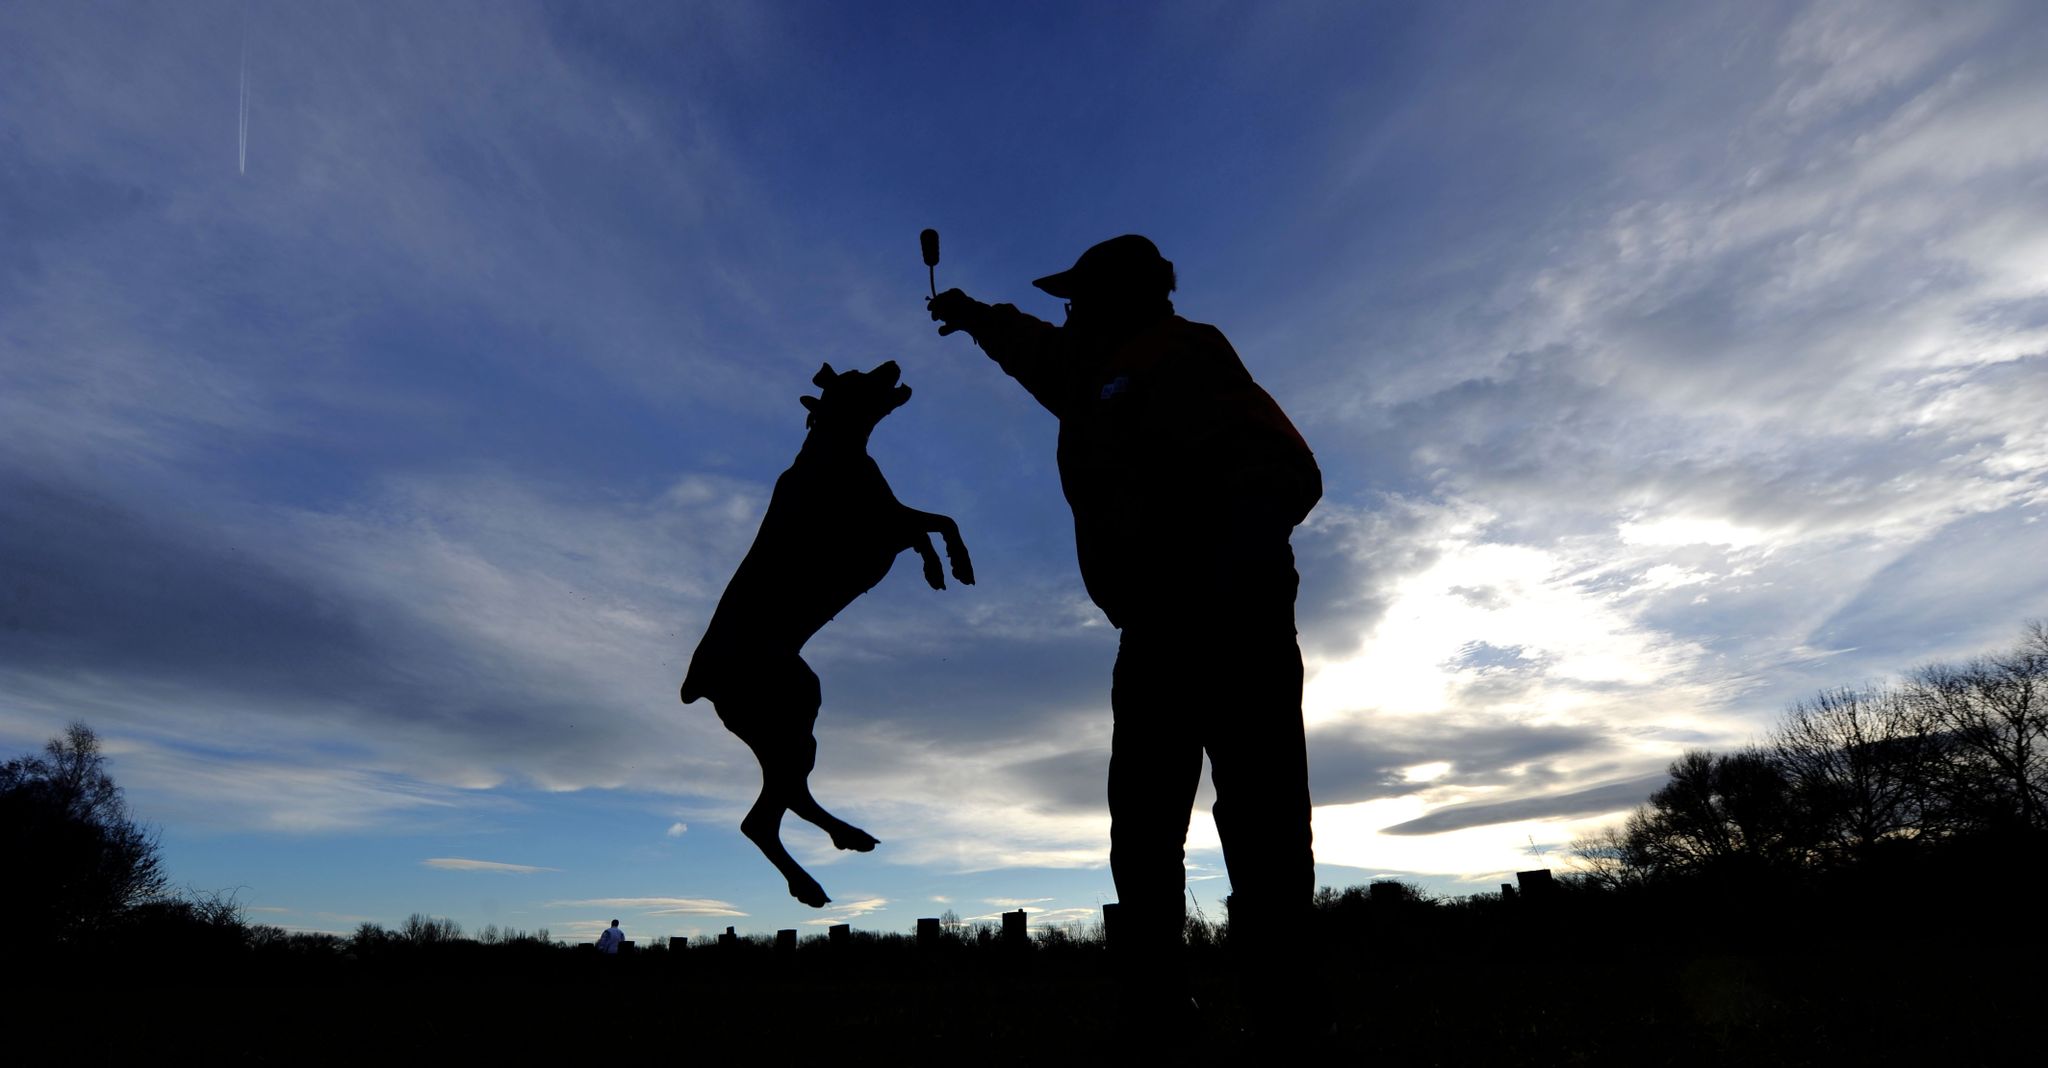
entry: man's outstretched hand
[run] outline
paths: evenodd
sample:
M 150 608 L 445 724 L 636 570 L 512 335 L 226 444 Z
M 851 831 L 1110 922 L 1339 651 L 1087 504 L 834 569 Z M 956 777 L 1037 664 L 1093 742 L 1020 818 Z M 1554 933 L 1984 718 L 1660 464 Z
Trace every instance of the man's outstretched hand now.
M 988 306 L 969 297 L 960 289 L 952 288 L 927 301 L 931 319 L 942 324 L 938 332 L 942 336 L 970 329 Z

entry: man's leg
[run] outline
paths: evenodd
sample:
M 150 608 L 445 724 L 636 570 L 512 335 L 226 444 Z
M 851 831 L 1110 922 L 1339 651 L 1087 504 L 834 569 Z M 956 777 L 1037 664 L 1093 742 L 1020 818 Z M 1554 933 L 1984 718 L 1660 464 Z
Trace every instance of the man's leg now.
M 1184 961 L 1184 843 L 1202 761 L 1201 743 L 1191 725 L 1190 684 L 1199 674 L 1184 645 L 1157 634 L 1124 630 L 1111 693 L 1115 720 L 1109 781 L 1111 866 L 1120 900 L 1112 951 L 1125 987 L 1126 1024 L 1145 1024 L 1129 1015 L 1164 1017 L 1186 1009 L 1189 996 Z
M 1314 866 L 1304 730 L 1301 711 L 1302 661 L 1292 628 L 1268 627 L 1256 633 L 1241 633 L 1213 653 L 1218 686 L 1202 707 L 1202 723 L 1218 800 L 1213 809 L 1231 881 L 1230 940 L 1252 1024 L 1259 1029 L 1284 1034 L 1316 1029 L 1328 1014 L 1318 997 L 1321 982 L 1311 927 Z

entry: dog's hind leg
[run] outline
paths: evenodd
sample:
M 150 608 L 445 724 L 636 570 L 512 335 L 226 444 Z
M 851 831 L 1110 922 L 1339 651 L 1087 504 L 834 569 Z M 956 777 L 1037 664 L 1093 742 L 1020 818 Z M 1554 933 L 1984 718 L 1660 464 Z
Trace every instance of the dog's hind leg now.
M 785 876 L 790 894 L 805 904 L 821 908 L 830 901 L 821 885 L 797 863 L 780 840 L 779 834 L 782 816 L 786 808 L 781 791 L 787 790 L 787 784 L 768 770 L 772 758 L 757 749 L 764 771 L 764 785 L 760 796 L 742 821 L 741 828 L 744 835 L 756 844 L 775 867 Z
M 748 663 L 735 677 L 744 683 L 727 686 L 725 696 L 712 698 L 721 721 L 754 752 L 762 772 L 762 789 L 741 823 L 742 832 L 786 878 L 791 896 L 813 907 L 821 907 L 830 900 L 818 882 L 795 861 L 779 838 L 783 814 L 803 794 L 802 781 L 807 772 L 809 731 L 818 703 L 816 678 L 797 656 Z
M 741 823 L 741 830 L 785 877 L 791 896 L 813 907 L 821 907 L 830 900 L 819 883 L 796 862 L 778 836 L 784 811 L 791 811 L 829 832 L 837 848 L 868 851 L 877 844 L 871 835 L 828 814 L 809 793 L 807 778 L 815 763 L 816 743 L 811 731 L 821 699 L 817 677 L 798 657 L 775 666 L 772 679 L 761 678 L 773 696 L 757 704 L 750 702 L 729 713 L 721 707 L 721 717 L 754 751 L 763 773 L 762 793 Z
M 785 877 L 791 896 L 812 907 L 821 907 L 831 901 L 821 886 L 793 857 L 779 838 L 784 811 L 789 811 L 827 831 L 837 849 L 865 852 L 873 850 L 879 842 L 865 831 L 831 815 L 809 793 L 807 778 L 815 753 L 815 741 L 807 733 L 796 737 L 765 738 L 758 736 L 746 738 L 763 770 L 763 785 L 759 797 L 741 822 L 741 831 Z
M 823 808 L 810 793 L 806 776 L 814 766 L 816 739 L 807 736 L 803 739 L 804 751 L 800 774 L 793 775 L 784 787 L 784 797 L 790 812 L 826 831 L 838 849 L 862 852 L 872 851 L 879 842 L 871 834 L 834 816 Z
M 800 737 L 791 737 L 786 742 L 788 761 L 785 771 L 789 778 L 782 788 L 784 801 L 790 811 L 827 832 L 836 848 L 861 852 L 872 851 L 879 842 L 871 834 L 832 815 L 815 800 L 808 787 L 808 777 L 815 766 L 817 743 L 811 729 L 815 723 L 816 712 L 822 701 L 820 685 L 815 673 L 799 658 L 796 665 L 802 684 L 802 696 L 797 699 L 807 703 L 809 714 L 804 721 L 805 728 Z

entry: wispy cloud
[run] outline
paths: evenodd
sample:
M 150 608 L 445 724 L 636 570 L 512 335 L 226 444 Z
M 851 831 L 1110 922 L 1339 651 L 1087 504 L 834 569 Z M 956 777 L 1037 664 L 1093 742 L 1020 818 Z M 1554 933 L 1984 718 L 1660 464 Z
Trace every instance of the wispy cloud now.
M 1062 927 L 1077 924 L 1088 924 L 1100 921 L 1101 913 L 1100 908 L 1081 906 L 1039 911 L 1031 910 L 1026 926 L 1043 928 Z
M 1496 824 L 1603 815 L 1626 811 L 1643 803 L 1666 779 L 1665 773 L 1654 774 L 1580 790 L 1507 800 L 1446 805 L 1432 810 L 1428 815 L 1383 828 L 1380 833 L 1392 835 L 1420 835 Z
M 463 858 L 430 858 L 420 862 L 423 866 L 440 870 L 520 874 L 529 874 L 545 872 L 557 872 L 562 869 L 547 867 Z
M 294 924 L 281 924 L 274 925 L 287 932 L 304 934 L 327 935 L 344 938 L 354 934 L 351 930 L 329 927 L 322 927 Z
M 594 907 L 645 911 L 649 915 L 747 916 L 746 913 L 727 901 L 704 898 L 655 897 L 616 897 L 551 901 L 546 904 L 549 908 Z
M 839 924 L 849 924 L 875 913 L 886 911 L 890 901 L 882 897 L 873 897 L 845 902 L 834 902 L 826 907 L 826 915 L 805 919 L 802 923 L 807 926 L 831 926 Z

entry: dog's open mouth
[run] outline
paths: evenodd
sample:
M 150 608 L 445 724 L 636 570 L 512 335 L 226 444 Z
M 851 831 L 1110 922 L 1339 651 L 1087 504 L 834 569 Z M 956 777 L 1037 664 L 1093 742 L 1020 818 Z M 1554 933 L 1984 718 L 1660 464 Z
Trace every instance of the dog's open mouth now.
M 897 385 L 900 378 L 900 368 L 896 362 L 892 360 L 879 365 L 871 373 L 881 380 L 885 388 L 893 386 L 891 391 L 892 407 L 899 407 L 910 399 L 912 390 L 907 386 Z

